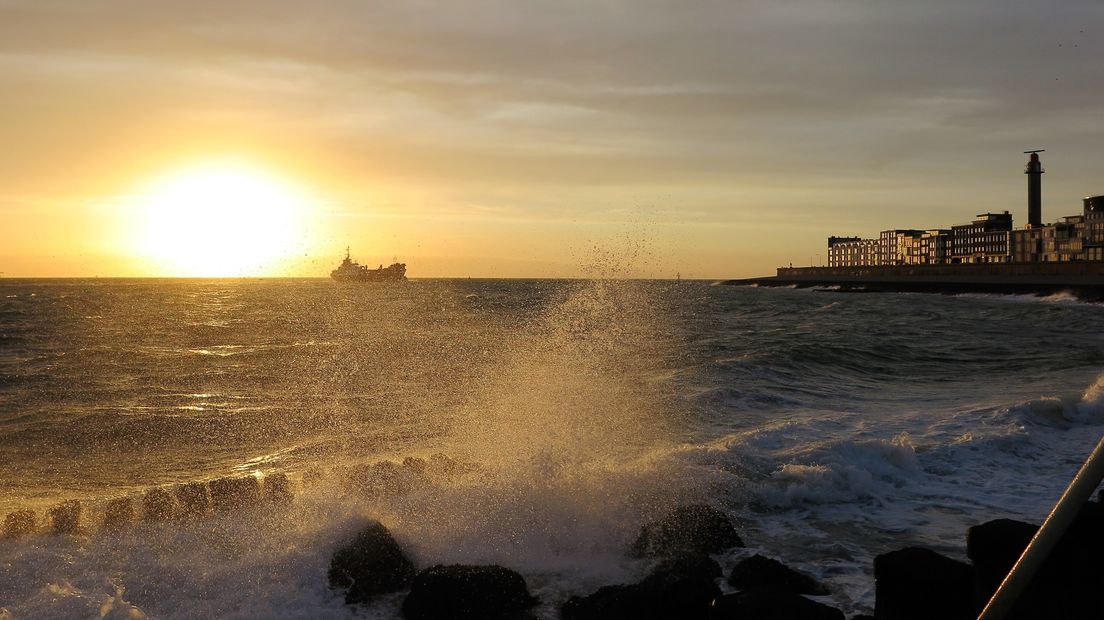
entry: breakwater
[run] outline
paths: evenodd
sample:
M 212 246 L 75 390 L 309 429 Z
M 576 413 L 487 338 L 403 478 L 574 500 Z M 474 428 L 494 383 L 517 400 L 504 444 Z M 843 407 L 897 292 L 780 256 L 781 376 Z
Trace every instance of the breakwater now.
M 1066 291 L 1082 299 L 1095 301 L 1104 299 L 1104 263 L 1096 262 L 1074 263 L 920 265 L 846 267 L 818 267 L 778 268 L 775 276 L 723 281 L 727 285 L 789 286 L 801 288 L 807 287 L 830 286 L 846 292 L 922 292 L 951 294 L 970 293 L 1050 295 Z
M 436 454 L 429 458 L 407 457 L 400 462 L 382 461 L 313 472 L 293 482 L 284 473 L 272 473 L 261 482 L 256 477 L 227 477 L 165 489 L 147 489 L 141 500 L 141 515 L 121 498 L 107 502 L 100 529 L 83 526 L 80 501 L 68 501 L 48 512 L 51 528 L 36 528 L 33 510 L 9 514 L 0 544 L 14 545 L 16 539 L 45 535 L 65 539 L 59 544 L 112 548 L 127 539 L 154 536 L 150 523 L 177 521 L 181 536 L 193 528 L 202 547 L 219 541 L 218 531 L 237 521 L 237 534 L 259 529 L 264 537 L 279 531 L 270 526 L 297 518 L 310 487 L 322 486 L 355 499 L 363 508 L 351 515 L 349 531 L 315 541 L 320 570 L 311 571 L 312 587 L 335 613 L 344 605 L 367 606 L 375 613 L 394 613 L 409 620 L 558 617 L 563 620 L 787 618 L 791 620 L 925 620 L 933 618 L 972 620 L 984 605 L 1037 530 L 1035 523 L 999 518 L 969 528 L 955 559 L 923 546 L 901 546 L 873 558 L 874 614 L 845 615 L 836 605 L 839 587 L 830 576 L 821 580 L 778 561 L 778 551 L 744 538 L 736 527 L 752 525 L 708 504 L 684 504 L 644 524 L 620 523 L 621 529 L 636 536 L 622 549 L 623 561 L 634 563 L 641 578 L 578 588 L 564 600 L 543 600 L 531 590 L 533 576 L 494 563 L 446 564 L 438 554 L 416 553 L 408 536 L 395 537 L 376 517 L 404 496 L 479 475 L 481 466 Z M 1104 544 L 1099 525 L 1104 516 L 1104 506 L 1098 500 L 1083 504 L 1080 514 L 1013 609 L 1010 619 L 1049 618 L 1097 618 L 1104 614 L 1095 567 Z M 146 612 L 125 597 L 119 585 L 101 604 L 101 617 L 147 618 Z M 138 587 L 131 600 L 149 605 L 148 594 Z M 7 611 L 0 607 L 0 618 L 35 617 Z M 250 593 L 240 592 L 236 596 L 245 601 Z

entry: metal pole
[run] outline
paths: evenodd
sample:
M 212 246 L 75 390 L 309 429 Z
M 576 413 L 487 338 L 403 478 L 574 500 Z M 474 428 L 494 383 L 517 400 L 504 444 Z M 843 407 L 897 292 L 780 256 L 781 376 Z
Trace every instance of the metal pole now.
M 1073 521 L 1081 508 L 1104 479 L 1104 435 L 1069 485 L 1051 512 L 980 614 L 977 620 L 1001 620 L 1009 613 L 1020 594 L 1029 584 L 1037 571 Z

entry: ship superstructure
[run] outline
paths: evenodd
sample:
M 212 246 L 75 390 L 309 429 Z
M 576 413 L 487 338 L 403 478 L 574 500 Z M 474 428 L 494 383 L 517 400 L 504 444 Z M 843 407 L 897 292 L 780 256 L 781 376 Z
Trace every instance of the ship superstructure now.
M 372 269 L 358 263 L 351 259 L 349 248 L 347 248 L 345 257 L 341 264 L 330 273 L 332 279 L 339 281 L 401 281 L 406 279 L 406 267 L 405 263 L 394 262 L 385 268 L 382 264 L 377 268 Z

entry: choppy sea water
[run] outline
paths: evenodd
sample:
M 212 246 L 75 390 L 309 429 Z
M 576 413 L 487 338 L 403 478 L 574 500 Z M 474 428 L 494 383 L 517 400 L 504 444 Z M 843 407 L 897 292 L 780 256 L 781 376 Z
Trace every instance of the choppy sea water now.
M 872 557 L 914 543 L 961 558 L 966 527 L 1000 516 L 1040 521 L 1104 430 L 1104 306 L 1054 298 L 872 294 L 718 286 L 697 282 L 415 280 L 399 285 L 350 285 L 321 280 L 0 280 L 0 512 L 47 508 L 67 498 L 83 500 L 89 534 L 0 541 L 0 619 L 94 617 L 124 611 L 121 601 L 100 608 L 115 593 L 152 618 L 396 618 L 401 595 L 353 609 L 325 584 L 329 557 L 367 515 L 384 522 L 422 567 L 437 563 L 498 563 L 522 572 L 550 618 L 568 596 L 639 578 L 649 567 L 623 553 L 641 523 L 682 502 L 707 501 L 731 515 L 749 547 L 719 558 L 726 567 L 756 550 L 816 575 L 834 591 L 829 601 L 849 614 L 873 609 Z M 298 497 L 290 508 L 219 513 L 197 520 L 137 524 L 112 533 L 93 531 L 104 501 L 163 486 L 233 474 L 290 474 Z M 350 492 L 336 473 L 347 465 L 443 453 L 472 466 L 461 476 L 392 496 L 369 498 Z

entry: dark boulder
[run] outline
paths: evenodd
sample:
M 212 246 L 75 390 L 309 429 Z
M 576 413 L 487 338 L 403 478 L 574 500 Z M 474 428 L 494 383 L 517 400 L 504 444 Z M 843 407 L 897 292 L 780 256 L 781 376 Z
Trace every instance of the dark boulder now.
M 763 586 L 732 594 L 722 596 L 714 600 L 709 616 L 709 620 L 844 620 L 845 616 L 840 610 L 804 597 L 785 588 Z
M 711 601 L 721 593 L 715 581 L 722 576 L 720 566 L 705 554 L 678 557 L 662 562 L 638 584 L 606 586 L 585 597 L 571 597 L 561 609 L 562 620 L 660 620 L 670 618 L 707 619 Z
M 118 528 L 131 523 L 134 519 L 134 509 L 132 499 L 124 497 L 110 500 L 105 506 L 102 524 L 104 528 Z
M 211 511 L 211 498 L 207 485 L 200 482 L 192 482 L 180 486 L 175 489 L 175 496 L 180 508 L 180 516 L 187 518 L 197 518 L 205 515 Z
M 1104 507 L 1094 501 L 1084 504 L 1080 512 L 1019 598 L 1008 615 L 1009 620 L 1023 620 L 1033 618 L 1104 618 L 1104 599 L 1099 594 L 1104 583 L 1099 562 L 1104 552 Z M 998 519 L 969 529 L 967 536 L 967 553 L 976 568 L 976 584 L 979 607 L 990 598 L 1028 544 L 1038 528 L 1032 524 L 1006 519 Z
M 463 473 L 463 468 L 457 461 L 446 455 L 439 453 L 435 453 L 428 459 L 426 470 L 427 474 L 435 478 L 446 481 L 454 479 Z
M 1035 534 L 1038 529 L 1037 525 L 1010 519 L 998 519 L 967 529 L 967 555 L 972 562 L 975 569 L 976 586 L 979 603 L 983 605 L 995 591 Z
M 973 567 L 925 548 L 911 547 L 877 556 L 874 561 L 876 593 L 875 616 L 878 620 L 929 620 L 936 617 L 945 620 L 973 620 L 976 616 Z
M 172 496 L 167 490 L 160 488 L 154 488 L 146 492 L 142 499 L 143 517 L 145 521 L 161 521 L 166 520 L 172 517 L 175 511 L 175 503 Z
M 365 526 L 349 544 L 337 550 L 333 555 L 328 573 L 329 585 L 334 588 L 348 588 L 345 599 L 347 604 L 366 602 L 376 595 L 397 591 L 409 584 L 415 573 L 415 568 L 388 530 L 379 522 L 372 522 Z
M 411 472 L 391 461 L 386 460 L 373 463 L 361 463 L 344 468 L 343 475 L 348 489 L 368 498 L 384 498 L 408 493 L 412 486 L 412 479 Z
M 648 594 L 652 601 L 651 608 L 654 613 L 649 617 L 660 618 L 707 618 L 711 601 L 722 593 L 715 581 L 722 576 L 720 565 L 706 555 L 692 555 L 664 561 L 651 572 L 639 585 L 640 590 Z
M 34 534 L 37 528 L 35 511 L 30 510 L 21 510 L 10 513 L 5 517 L 3 535 L 4 538 L 13 539 L 22 538 Z
M 825 587 L 810 576 L 792 569 L 778 561 L 758 554 L 738 562 L 731 572 L 727 582 L 738 590 L 746 590 L 761 586 L 774 586 L 792 591 L 798 594 L 823 595 L 829 594 Z
M 418 457 L 404 457 L 402 464 L 403 468 L 418 478 L 424 478 L 427 474 L 428 463 L 425 459 Z
M 292 491 L 290 479 L 285 473 L 275 473 L 265 477 L 263 489 L 264 493 L 264 500 L 268 503 L 283 506 L 287 506 L 292 503 L 294 496 Z
M 415 577 L 409 594 L 402 604 L 402 615 L 408 620 L 484 620 L 518 618 L 526 617 L 525 612 L 536 603 L 536 599 L 530 595 L 523 577 L 514 571 L 499 566 L 437 565 L 418 573 Z
M 256 505 L 261 497 L 260 481 L 254 476 L 244 476 L 242 477 L 227 477 L 211 480 L 208 484 L 212 508 L 218 511 L 226 511 L 240 509 Z
M 630 548 L 630 553 L 637 557 L 651 557 L 720 552 L 735 547 L 743 547 L 743 543 L 728 517 L 723 513 L 704 503 L 678 507 L 658 520 L 644 525 Z
M 73 535 L 81 533 L 81 518 L 83 510 L 81 502 L 77 500 L 68 500 L 60 504 L 51 508 L 47 511 L 47 515 L 50 520 L 52 531 L 57 534 L 68 534 Z
M 647 618 L 650 599 L 642 593 L 637 584 L 604 586 L 586 597 L 574 596 L 564 603 L 561 609 L 561 620 L 633 620 Z

